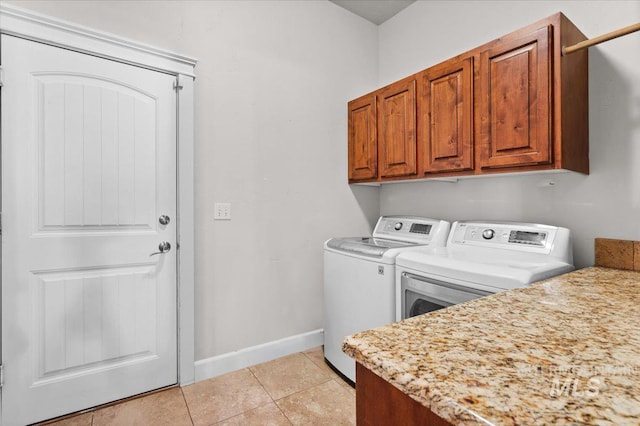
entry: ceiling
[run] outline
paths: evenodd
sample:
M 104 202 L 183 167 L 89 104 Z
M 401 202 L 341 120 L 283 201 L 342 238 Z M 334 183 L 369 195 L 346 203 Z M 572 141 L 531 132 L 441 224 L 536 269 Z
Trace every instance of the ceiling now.
M 364 18 L 377 25 L 379 25 L 387 20 L 411 4 L 415 2 L 415 0 L 328 0 L 335 4 L 344 8 Z

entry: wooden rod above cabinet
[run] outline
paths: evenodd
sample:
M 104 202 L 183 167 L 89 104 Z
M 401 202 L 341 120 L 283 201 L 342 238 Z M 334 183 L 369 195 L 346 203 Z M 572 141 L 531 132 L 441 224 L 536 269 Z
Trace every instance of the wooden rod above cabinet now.
M 563 46 L 562 51 L 563 56 L 592 46 L 606 41 L 626 35 L 640 30 L 640 22 L 632 25 L 616 30 L 594 38 L 583 41 L 571 46 L 567 47 Z

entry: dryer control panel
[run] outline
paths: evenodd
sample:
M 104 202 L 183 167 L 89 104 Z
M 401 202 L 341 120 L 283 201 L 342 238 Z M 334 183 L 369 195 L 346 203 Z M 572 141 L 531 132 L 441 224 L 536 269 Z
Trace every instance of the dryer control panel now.
M 462 246 L 466 245 L 498 248 L 517 251 L 546 253 L 550 254 L 559 235 L 561 245 L 569 244 L 569 230 L 565 228 L 539 224 L 508 222 L 479 222 L 464 221 L 454 223 L 448 244 Z
M 456 242 L 471 241 L 480 241 L 498 244 L 520 244 L 531 245 L 541 247 L 545 246 L 550 234 L 550 230 L 535 230 L 518 228 L 518 229 L 504 227 L 492 225 L 486 226 L 467 226 L 462 240 Z

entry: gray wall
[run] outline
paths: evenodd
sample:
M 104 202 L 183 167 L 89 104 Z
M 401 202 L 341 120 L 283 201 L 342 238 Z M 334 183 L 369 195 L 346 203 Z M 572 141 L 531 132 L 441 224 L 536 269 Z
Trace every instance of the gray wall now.
M 455 183 L 433 182 L 382 185 L 380 196 L 381 214 L 403 213 L 450 219 L 487 219 L 541 222 L 569 227 L 573 231 L 575 264 L 580 267 L 592 265 L 594 237 L 604 237 L 640 240 L 640 32 L 590 48 L 589 68 L 590 112 L 590 176 L 572 173 L 466 179 Z M 640 21 L 640 1 L 634 1 L 418 1 L 379 27 L 379 87 L 442 61 L 556 12 L 561 11 L 590 38 Z M 551 180 L 556 186 L 544 186 Z
M 15 5 L 199 58 L 196 70 L 196 246 L 196 359 L 202 359 L 290 336 L 322 328 L 322 241 L 336 235 L 363 235 L 370 233 L 379 211 L 378 188 L 347 186 L 346 103 L 377 83 L 377 27 L 326 0 L 316 1 L 203 1 L 185 2 L 155 1 L 66 1 L 13 2 Z M 214 202 L 232 202 L 232 221 L 213 221 Z
M 593 237 L 640 238 L 640 33 L 595 47 L 590 52 L 590 89 L 591 175 L 563 174 L 473 179 L 452 183 L 433 182 L 384 185 L 380 188 L 346 185 L 346 101 L 561 10 L 590 37 L 640 21 L 640 2 L 461 2 L 419 1 L 378 27 L 326 1 L 298 1 L 126 1 L 22 1 L 15 4 L 90 27 L 197 57 L 196 104 L 196 211 L 197 215 L 196 302 L 196 358 L 202 359 L 317 329 L 322 327 L 322 241 L 334 235 L 367 235 L 379 213 L 417 214 L 453 220 L 475 218 L 537 221 L 568 226 L 574 231 L 576 262 L 580 267 L 593 263 Z M 214 202 L 232 202 L 232 221 L 212 221 Z M 542 186 L 551 179 L 556 186 Z

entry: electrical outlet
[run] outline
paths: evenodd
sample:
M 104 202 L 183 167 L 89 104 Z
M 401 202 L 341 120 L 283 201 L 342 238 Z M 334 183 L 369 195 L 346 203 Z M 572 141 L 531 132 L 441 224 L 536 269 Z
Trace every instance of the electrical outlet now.
M 215 203 L 214 208 L 214 220 L 231 220 L 231 204 L 229 203 Z

